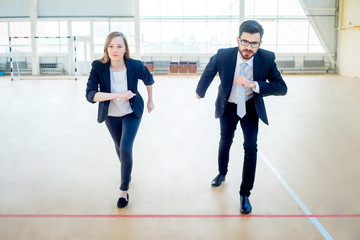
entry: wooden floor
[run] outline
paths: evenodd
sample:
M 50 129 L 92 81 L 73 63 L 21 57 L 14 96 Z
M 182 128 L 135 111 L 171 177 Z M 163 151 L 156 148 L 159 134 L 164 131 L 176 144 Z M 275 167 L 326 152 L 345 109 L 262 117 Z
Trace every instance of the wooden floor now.
M 260 124 L 258 164 L 255 186 L 250 198 L 253 208 L 252 214 L 247 217 L 240 216 L 238 192 L 241 178 L 243 156 L 241 130 L 237 130 L 231 153 L 229 171 L 226 181 L 220 188 L 211 188 L 210 183 L 217 173 L 217 152 L 219 137 L 219 122 L 214 117 L 214 104 L 219 80 L 215 79 L 204 100 L 196 100 L 194 91 L 199 77 L 155 77 L 154 93 L 155 111 L 150 114 L 145 113 L 134 145 L 134 165 L 130 190 L 130 205 L 121 211 L 116 206 L 119 182 L 119 165 L 111 139 L 104 124 L 98 124 L 96 120 L 97 106 L 85 101 L 86 80 L 52 80 L 46 79 L 18 80 L 11 82 L 9 78 L 0 77 L 0 240 L 41 239 L 192 239 L 196 240 L 227 239 L 300 239 L 360 239 L 360 80 L 331 75 L 283 75 L 289 90 L 285 97 L 269 97 L 265 99 L 270 125 Z M 146 89 L 141 86 L 142 94 L 146 100 Z

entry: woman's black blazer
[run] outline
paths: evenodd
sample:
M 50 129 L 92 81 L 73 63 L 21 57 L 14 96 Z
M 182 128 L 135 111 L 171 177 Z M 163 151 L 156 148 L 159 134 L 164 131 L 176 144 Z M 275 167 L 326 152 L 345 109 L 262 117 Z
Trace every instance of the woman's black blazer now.
M 129 58 L 131 59 L 125 59 L 125 63 L 127 71 L 127 81 L 128 89 L 137 95 L 129 100 L 132 109 L 135 115 L 140 118 L 142 116 L 144 107 L 144 102 L 138 90 L 138 79 L 140 79 L 148 86 L 154 84 L 153 76 L 148 70 L 142 63 L 141 61 L 136 60 Z M 92 64 L 92 68 L 90 74 L 87 84 L 86 92 L 86 96 L 87 100 L 91 103 L 95 103 L 93 100 L 96 93 L 100 91 L 109 93 L 111 92 L 110 71 L 110 61 L 104 64 L 98 60 L 94 60 Z M 110 101 L 105 101 L 103 102 L 99 102 L 98 115 L 98 119 L 97 119 L 99 123 L 103 122 L 106 118 L 108 114 L 108 109 Z

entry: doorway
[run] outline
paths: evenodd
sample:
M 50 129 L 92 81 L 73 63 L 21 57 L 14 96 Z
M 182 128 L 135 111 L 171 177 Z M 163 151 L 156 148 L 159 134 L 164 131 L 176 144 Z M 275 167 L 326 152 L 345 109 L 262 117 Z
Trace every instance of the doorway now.
M 90 46 L 90 37 L 78 37 L 77 40 L 76 44 L 77 46 L 77 50 L 76 54 L 78 67 L 78 74 L 83 75 L 88 75 L 90 71 L 91 67 L 91 63 L 90 61 L 91 57 Z

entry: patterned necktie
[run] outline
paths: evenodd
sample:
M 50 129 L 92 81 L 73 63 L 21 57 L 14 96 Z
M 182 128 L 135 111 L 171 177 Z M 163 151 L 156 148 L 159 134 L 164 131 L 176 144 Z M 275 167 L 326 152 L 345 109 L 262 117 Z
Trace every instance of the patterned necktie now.
M 241 118 L 243 118 L 245 116 L 246 112 L 245 95 L 245 86 L 242 86 L 238 85 L 237 92 L 238 96 L 237 109 L 237 115 Z M 240 74 L 241 76 L 245 76 L 245 69 L 248 64 L 245 62 L 244 62 L 240 64 L 241 69 Z

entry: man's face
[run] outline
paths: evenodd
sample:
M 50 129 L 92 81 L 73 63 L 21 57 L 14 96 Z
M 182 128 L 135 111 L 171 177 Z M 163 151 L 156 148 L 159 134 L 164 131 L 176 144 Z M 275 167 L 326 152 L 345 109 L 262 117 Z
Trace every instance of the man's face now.
M 239 37 L 237 37 L 238 47 L 239 45 L 239 50 L 242 60 L 246 61 L 250 59 L 250 58 L 254 56 L 261 44 L 261 42 L 260 33 L 256 33 L 252 34 L 251 33 L 243 32 L 241 36 Z

